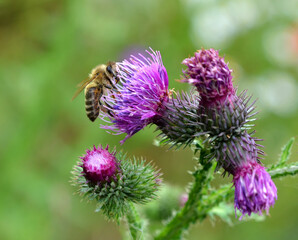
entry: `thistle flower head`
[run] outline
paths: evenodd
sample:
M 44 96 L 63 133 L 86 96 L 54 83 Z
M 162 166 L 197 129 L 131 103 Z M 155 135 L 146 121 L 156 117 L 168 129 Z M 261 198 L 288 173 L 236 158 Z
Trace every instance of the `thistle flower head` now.
M 262 214 L 262 211 L 265 210 L 268 216 L 269 212 L 269 208 L 274 205 L 275 201 L 277 198 L 277 190 L 275 185 L 270 176 L 266 171 L 264 167 L 254 161 L 249 161 L 244 165 L 238 168 L 234 176 L 233 181 L 235 188 L 235 201 L 234 199 L 235 210 L 238 209 L 242 214 L 241 219 L 246 213 L 250 216 L 252 212 Z
M 82 157 L 81 156 L 82 161 L 81 165 L 83 170 L 82 173 L 88 182 L 88 183 L 95 184 L 102 184 L 106 182 L 111 180 L 111 178 L 113 178 L 117 172 L 118 168 L 118 162 L 115 156 L 115 153 L 110 153 L 108 150 L 108 145 L 105 149 L 100 146 L 97 148 L 94 146 L 92 150 L 86 150 L 86 154 Z
M 221 102 L 231 95 L 235 94 L 235 89 L 233 88 L 231 71 L 228 67 L 223 58 L 219 57 L 217 50 L 211 49 L 207 50 L 203 49 L 197 51 L 193 57 L 187 58 L 181 63 L 187 66 L 187 68 L 184 72 L 185 78 L 181 81 L 187 82 L 194 85 L 197 89 L 201 96 L 201 104 L 207 106 L 211 105 L 216 102 Z
M 118 133 L 126 133 L 127 135 L 123 142 L 137 132 L 160 117 L 163 113 L 165 103 L 169 100 L 168 81 L 168 77 L 167 72 L 162 62 L 160 52 L 149 49 L 152 51 L 146 51 L 149 56 L 145 57 L 139 53 L 139 57 L 133 56 L 128 60 L 125 60 L 117 64 L 120 83 L 118 86 L 118 92 L 112 96 L 107 97 L 110 105 L 109 110 L 113 113 L 113 117 L 109 117 L 112 125 L 108 126 L 102 126 L 103 128 L 112 130 Z

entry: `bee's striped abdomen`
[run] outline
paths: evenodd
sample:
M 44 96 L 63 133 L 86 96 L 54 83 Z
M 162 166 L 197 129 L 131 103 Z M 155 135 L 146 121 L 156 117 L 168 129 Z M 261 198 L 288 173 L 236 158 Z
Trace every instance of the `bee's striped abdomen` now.
M 100 87 L 100 89 L 95 87 L 91 87 L 85 90 L 87 90 L 85 93 L 85 105 L 86 113 L 88 117 L 92 122 L 95 121 L 99 114 L 100 109 L 99 102 L 100 98 L 102 94 L 102 90 Z

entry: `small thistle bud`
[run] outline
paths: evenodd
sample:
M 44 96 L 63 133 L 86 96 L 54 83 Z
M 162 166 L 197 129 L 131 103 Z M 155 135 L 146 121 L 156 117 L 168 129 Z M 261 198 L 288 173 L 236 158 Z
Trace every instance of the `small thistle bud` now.
M 101 146 L 97 148 L 94 145 L 93 150 L 87 150 L 85 156 L 81 157 L 82 161 L 83 174 L 87 181 L 92 184 L 102 184 L 107 181 L 110 181 L 111 178 L 114 177 L 117 172 L 118 168 L 118 163 L 115 157 L 115 153 L 110 153 L 108 150 L 108 145 L 104 150 Z
M 129 207 L 130 203 L 144 204 L 148 202 L 156 197 L 156 192 L 161 184 L 160 173 L 154 167 L 149 164 L 145 164 L 143 160 L 139 161 L 135 159 L 134 161 L 127 160 L 125 155 L 118 153 L 115 151 L 109 152 L 107 146 L 104 150 L 102 147 L 94 147 L 93 150 L 87 150 L 85 155 L 81 159 L 81 160 L 74 168 L 72 180 L 73 184 L 78 187 L 78 193 L 82 195 L 89 200 L 96 200 L 98 205 L 96 210 L 101 211 L 110 219 L 117 220 L 123 216 Z
M 110 119 L 111 125 L 100 127 L 117 132 L 118 133 L 126 133 L 127 135 L 121 143 L 124 143 L 125 140 L 154 121 L 162 116 L 165 108 L 164 106 L 169 99 L 168 82 L 168 77 L 167 72 L 162 62 L 160 52 L 151 50 L 151 52 L 145 51 L 149 54 L 149 58 L 139 54 L 139 57 L 131 56 L 130 60 L 124 60 L 123 62 L 117 63 L 118 71 L 118 75 L 121 83 L 117 84 L 118 92 L 111 95 L 106 98 L 108 104 L 108 108 L 112 113 L 112 117 L 105 112 L 103 116 Z
M 242 214 L 241 219 L 246 213 L 250 216 L 252 212 L 262 215 L 262 211 L 265 210 L 268 216 L 269 212 L 269 208 L 274 205 L 274 204 L 277 199 L 277 190 L 275 185 L 270 176 L 266 171 L 264 167 L 254 161 L 249 161 L 236 169 L 234 176 L 233 181 L 235 188 L 235 198 L 234 202 L 235 210 L 238 209 Z
M 229 69 L 223 58 L 219 57 L 218 52 L 213 49 L 207 50 L 203 49 L 197 51 L 193 57 L 187 58 L 181 63 L 187 66 L 187 68 L 184 72 L 185 78 L 181 81 L 187 82 L 194 85 L 197 89 L 200 94 L 201 98 L 201 104 L 205 106 L 213 105 L 216 102 L 221 102 L 234 95 L 235 91 L 232 81 L 232 77 L 231 72 L 233 71 Z

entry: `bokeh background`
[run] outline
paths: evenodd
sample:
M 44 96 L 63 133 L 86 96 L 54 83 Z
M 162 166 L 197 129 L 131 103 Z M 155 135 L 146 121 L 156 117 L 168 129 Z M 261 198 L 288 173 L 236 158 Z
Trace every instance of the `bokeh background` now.
M 191 178 L 187 171 L 193 169 L 192 153 L 187 150 L 175 152 L 152 144 L 156 134 L 153 127 L 141 131 L 120 147 L 119 141 L 125 136 L 112 136 L 99 128 L 100 122 L 91 123 L 85 115 L 83 94 L 71 102 L 77 83 L 84 79 L 93 67 L 109 60 L 121 60 L 130 52 L 151 47 L 161 52 L 170 80 L 170 88 L 187 90 L 190 86 L 174 81 L 181 77 L 181 61 L 202 47 L 219 49 L 234 71 L 234 81 L 240 90 L 247 89 L 258 99 L 257 105 L 260 112 L 256 124 L 257 136 L 263 139 L 267 156 L 263 163 L 270 164 L 277 160 L 282 145 L 298 133 L 298 96 L 298 0 L 292 0 L 169 0 L 165 1 L 151 0 L 144 1 L 52 0 L 0 0 L 0 101 L 1 117 L 0 154 L 1 160 L 0 191 L 0 239 L 18 240 L 33 239 L 121 239 L 120 230 L 115 223 L 105 221 L 102 215 L 94 212 L 94 204 L 80 201 L 80 197 L 72 194 L 74 190 L 69 183 L 71 169 L 85 149 L 95 144 L 109 144 L 125 150 L 131 155 L 142 156 L 154 161 L 164 174 L 165 181 L 183 188 Z M 279 198 L 266 221 L 239 222 L 232 216 L 234 227 L 218 220 L 199 223 L 191 229 L 187 239 L 250 239 L 257 237 L 261 239 L 294 239 L 298 234 L 298 189 L 297 176 L 274 180 L 278 188 Z M 294 145 L 291 161 L 297 160 L 297 141 Z M 230 182 L 230 178 L 226 177 L 225 182 Z

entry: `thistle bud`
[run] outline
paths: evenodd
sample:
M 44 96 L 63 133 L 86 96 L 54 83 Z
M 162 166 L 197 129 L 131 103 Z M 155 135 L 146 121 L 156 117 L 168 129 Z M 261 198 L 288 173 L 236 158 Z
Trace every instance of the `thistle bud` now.
M 116 174 L 118 170 L 118 166 L 119 164 L 116 158 L 115 157 L 115 152 L 110 153 L 108 150 L 108 146 L 104 149 L 103 150 L 102 146 L 97 148 L 94 145 L 93 150 L 87 150 L 85 156 L 81 157 L 82 161 L 82 165 L 81 166 L 83 170 L 82 174 L 90 184 L 103 184 L 106 182 L 111 180 Z
M 129 161 L 123 153 L 109 152 L 108 147 L 104 149 L 101 147 L 95 147 L 91 150 L 87 150 L 85 155 L 81 159 L 81 160 L 74 168 L 72 180 L 73 184 L 78 188 L 78 193 L 82 195 L 89 200 L 96 200 L 97 204 L 97 211 L 101 211 L 110 219 L 117 220 L 123 216 L 131 203 L 143 204 L 150 201 L 156 197 L 156 192 L 161 184 L 160 173 L 154 167 L 149 164 L 146 164 L 144 160 L 137 160 Z
M 233 86 L 231 71 L 228 67 L 223 58 L 219 57 L 218 52 L 213 49 L 207 50 L 203 49 L 197 51 L 193 57 L 187 58 L 181 63 L 187 66 L 187 68 L 184 72 L 185 78 L 181 81 L 187 82 L 194 85 L 197 89 L 200 94 L 201 98 L 201 104 L 205 106 L 209 106 L 215 103 L 224 101 L 235 94 L 235 90 Z

